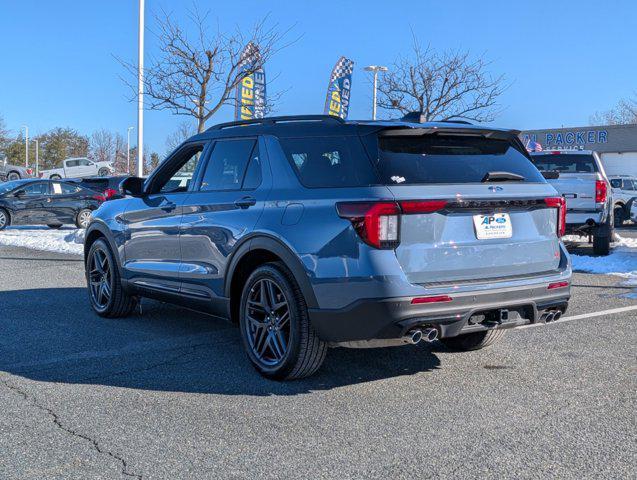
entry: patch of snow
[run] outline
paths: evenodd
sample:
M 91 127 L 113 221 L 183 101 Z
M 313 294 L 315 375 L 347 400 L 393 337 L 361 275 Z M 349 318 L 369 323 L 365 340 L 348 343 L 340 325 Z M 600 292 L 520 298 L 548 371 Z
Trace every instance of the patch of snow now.
M 595 257 L 580 255 L 571 255 L 573 269 L 589 273 L 606 274 L 619 276 L 627 279 L 623 284 L 628 286 L 637 285 L 637 238 L 630 238 L 617 236 L 617 242 L 614 243 L 614 247 L 608 256 L 603 256 Z M 565 237 L 566 242 L 574 240 Z
M 41 228 L 8 227 L 7 229 L 0 231 L 0 245 L 4 245 L 31 248 L 31 249 L 79 255 L 83 254 L 84 229 L 64 229 L 56 230 L 45 227 Z

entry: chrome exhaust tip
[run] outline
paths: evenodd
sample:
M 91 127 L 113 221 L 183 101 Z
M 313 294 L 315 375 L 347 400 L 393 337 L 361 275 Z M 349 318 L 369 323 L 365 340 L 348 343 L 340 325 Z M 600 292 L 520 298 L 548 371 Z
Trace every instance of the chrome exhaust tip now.
M 423 332 L 418 329 L 417 329 L 409 331 L 403 338 L 403 342 L 414 345 L 419 343 L 423 338 Z
M 549 312 L 546 314 L 545 321 L 547 323 L 549 323 L 553 321 L 554 319 L 554 312 Z
M 556 321 L 560 319 L 562 315 L 562 312 L 560 310 L 556 310 L 553 316 L 553 321 Z
M 435 341 L 438 337 L 438 331 L 436 328 L 430 327 L 428 328 L 427 328 L 422 332 L 423 336 L 423 340 L 427 342 L 431 342 Z

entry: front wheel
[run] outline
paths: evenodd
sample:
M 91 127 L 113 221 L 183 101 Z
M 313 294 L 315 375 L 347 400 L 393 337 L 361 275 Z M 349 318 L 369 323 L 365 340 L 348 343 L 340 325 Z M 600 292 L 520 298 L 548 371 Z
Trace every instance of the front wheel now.
M 90 223 L 91 219 L 92 211 L 89 209 L 81 209 L 76 218 L 76 226 L 79 228 L 87 228 Z
M 454 337 L 440 339 L 443 344 L 452 350 L 461 351 L 468 351 L 481 349 L 491 345 L 502 338 L 506 334 L 504 330 L 497 329 L 495 330 L 490 330 L 465 334 Z
M 110 172 L 107 168 L 101 168 L 98 172 L 98 176 L 103 177 L 108 176 Z
M 85 273 L 88 287 L 89 299 L 93 309 L 99 316 L 114 318 L 127 316 L 133 311 L 136 305 L 136 300 L 126 292 L 122 288 L 120 275 L 112 251 L 104 239 L 98 239 L 92 244 L 88 254 L 85 266 Z
M 611 232 L 607 235 L 603 236 L 599 236 L 595 235 L 593 238 L 593 250 L 594 254 L 602 256 L 606 256 L 610 253 L 610 249 L 611 239 L 613 235 L 613 232 Z
M 627 220 L 624 209 L 619 206 L 614 209 L 614 225 L 618 227 L 621 227 L 626 220 Z
M 281 380 L 307 377 L 317 371 L 325 359 L 327 348 L 327 344 L 321 340 L 311 326 L 304 297 L 290 271 L 282 263 L 269 263 L 258 268 L 251 274 L 243 289 L 240 306 L 240 327 L 243 343 L 249 359 L 257 371 L 266 377 Z

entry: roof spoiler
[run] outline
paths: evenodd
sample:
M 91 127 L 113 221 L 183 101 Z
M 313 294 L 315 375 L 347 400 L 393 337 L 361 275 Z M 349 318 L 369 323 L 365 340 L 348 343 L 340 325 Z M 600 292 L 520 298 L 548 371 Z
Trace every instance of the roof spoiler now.
M 500 130 L 471 126 L 470 128 L 454 127 L 442 127 L 434 126 L 421 128 L 406 126 L 396 126 L 387 128 L 382 130 L 377 134 L 380 136 L 418 136 L 430 134 L 440 134 L 466 136 L 480 136 L 488 138 L 512 140 L 512 138 L 519 139 L 518 135 L 521 132 L 517 130 Z
M 402 121 L 414 123 L 424 123 L 428 121 L 425 117 L 423 113 L 418 111 L 414 112 L 410 112 L 404 115 L 400 120 Z M 455 120 L 451 118 L 443 120 L 435 120 L 436 122 L 445 123 L 449 123 L 466 124 L 471 125 L 471 122 L 465 120 L 459 119 Z

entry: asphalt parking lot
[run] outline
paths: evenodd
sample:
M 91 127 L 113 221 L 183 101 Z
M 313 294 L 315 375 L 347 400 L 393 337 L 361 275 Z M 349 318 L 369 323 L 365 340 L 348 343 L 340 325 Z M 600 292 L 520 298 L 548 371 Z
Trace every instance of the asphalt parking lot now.
M 79 478 L 503 478 L 634 478 L 637 461 L 637 361 L 637 309 L 589 317 L 591 313 L 637 306 L 637 288 L 622 285 L 622 277 L 575 273 L 572 302 L 565 320 L 552 325 L 509 332 L 499 344 L 479 352 L 453 353 L 438 344 L 367 350 L 331 349 L 323 369 L 311 379 L 286 383 L 269 382 L 256 374 L 245 359 L 237 329 L 222 320 L 151 301 L 143 301 L 143 314 L 117 320 L 103 320 L 92 313 L 86 299 L 82 262 L 78 257 L 0 245 L 0 479 Z M 580 254 L 590 253 L 586 244 L 573 247 Z M 622 235 L 637 237 L 637 229 L 623 231 Z

